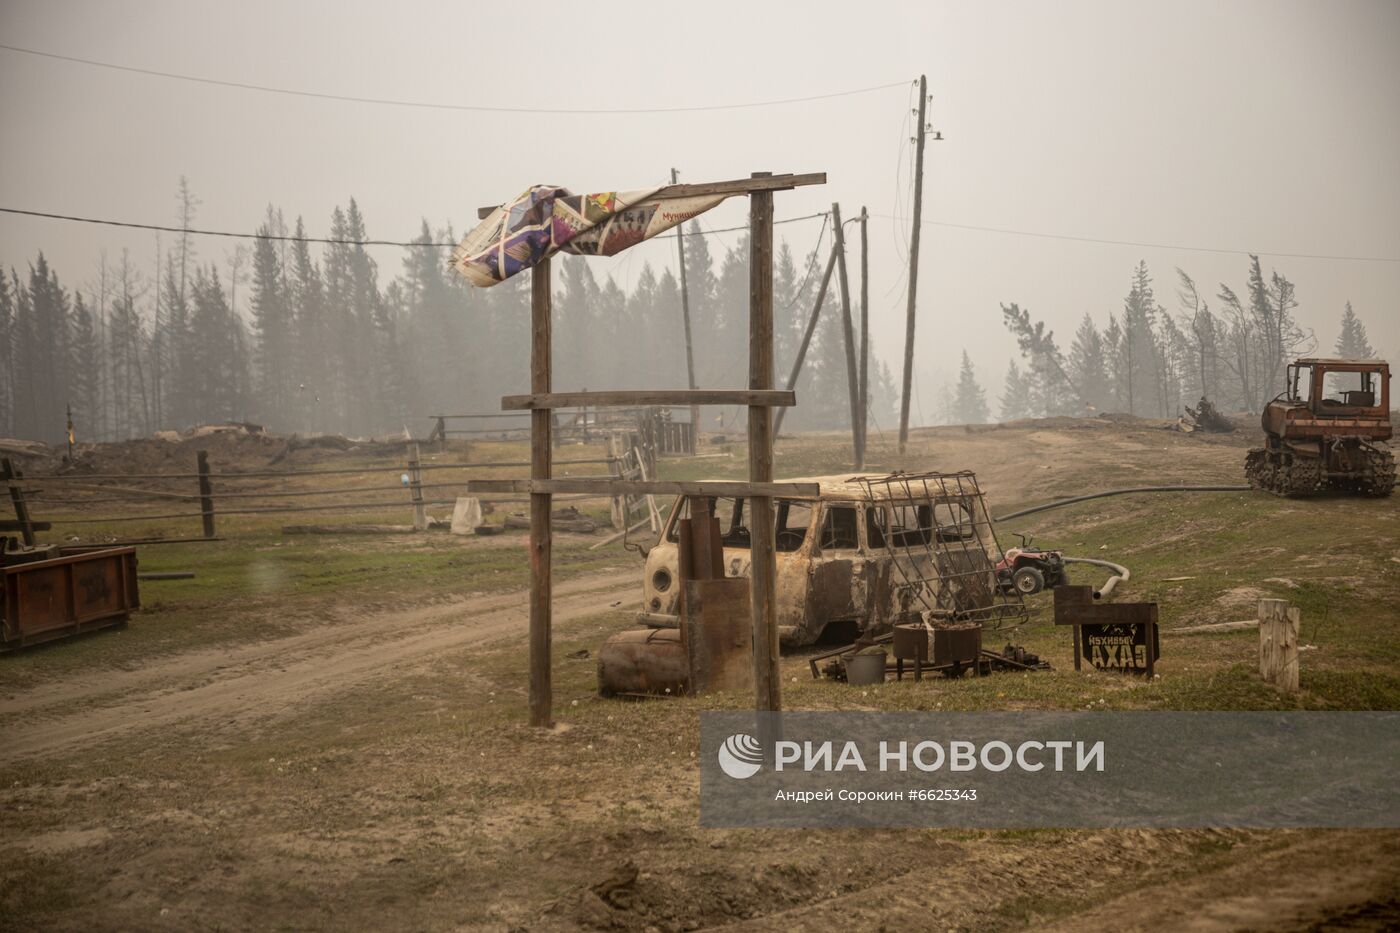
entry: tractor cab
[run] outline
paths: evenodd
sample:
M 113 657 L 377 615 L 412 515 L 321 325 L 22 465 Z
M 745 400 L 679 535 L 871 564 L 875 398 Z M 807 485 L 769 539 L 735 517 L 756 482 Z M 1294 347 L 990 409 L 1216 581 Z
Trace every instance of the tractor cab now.
M 1288 365 L 1285 391 L 1265 408 L 1261 421 L 1266 434 L 1282 439 L 1301 440 L 1333 435 L 1339 430 L 1347 434 L 1361 433 L 1376 439 L 1389 438 L 1389 364 L 1379 360 L 1305 358 Z
M 1331 488 L 1373 497 L 1390 496 L 1395 486 L 1394 455 L 1385 443 L 1393 434 L 1389 413 L 1389 365 L 1382 360 L 1305 358 L 1287 366 L 1285 390 L 1265 407 L 1261 419 L 1266 446 L 1252 449 L 1246 457 L 1246 474 L 1251 486 L 1286 496 L 1307 496 Z
M 1317 417 L 1354 416 L 1362 412 L 1375 411 L 1382 414 L 1388 411 L 1388 394 L 1389 374 L 1387 362 L 1372 360 L 1302 359 L 1288 366 L 1286 400 L 1297 406 L 1305 407 Z

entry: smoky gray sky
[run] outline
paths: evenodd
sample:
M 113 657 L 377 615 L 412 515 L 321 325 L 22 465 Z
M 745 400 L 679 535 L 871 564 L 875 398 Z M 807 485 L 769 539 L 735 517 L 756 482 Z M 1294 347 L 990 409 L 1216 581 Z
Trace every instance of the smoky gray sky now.
M 682 113 L 541 115 L 420 109 L 287 96 L 125 73 L 0 50 L 0 206 L 156 223 L 174 222 L 176 180 L 184 173 L 202 202 L 196 226 L 251 232 L 270 202 L 325 236 L 332 207 L 355 196 L 375 238 L 410 239 L 422 220 L 467 229 L 477 208 L 543 182 L 587 191 L 662 183 L 674 165 L 688 182 L 744 176 L 753 171 L 828 172 L 828 185 L 777 194 L 776 217 L 810 214 L 839 199 L 846 216 L 871 211 L 871 308 L 875 350 L 898 372 L 904 329 L 904 275 L 911 193 L 912 80 L 928 74 L 931 123 L 946 139 L 928 144 L 916 367 L 920 409 L 932 419 L 939 382 L 952 376 L 965 346 L 994 398 L 1015 343 L 1002 326 L 998 303 L 1016 301 L 1053 326 L 1064 347 L 1086 310 L 1100 322 L 1121 308 L 1133 264 L 1147 260 L 1162 304 L 1177 311 L 1174 267 L 1183 267 L 1213 296 L 1220 281 L 1242 287 L 1247 256 L 1182 248 L 1254 251 L 1297 284 L 1300 317 L 1330 352 L 1343 304 L 1351 299 L 1379 350 L 1400 359 L 1400 262 L 1284 258 L 1281 253 L 1400 258 L 1400 2 L 1345 2 L 655 3 L 538 4 L 526 7 L 458 3 L 66 2 L 2 0 L 0 43 L 136 67 L 339 95 L 532 108 L 692 107 L 809 96 L 904 81 L 892 89 L 784 106 Z M 0 215 L 0 262 L 23 269 L 41 247 L 70 287 L 91 280 L 100 249 L 154 267 L 155 234 Z M 657 241 L 595 264 L 626 288 L 644 262 L 673 263 L 674 241 Z M 799 258 L 814 246 L 820 221 L 778 227 Z M 703 218 L 711 229 L 743 223 L 747 207 L 737 198 Z M 1115 245 L 942 226 L 934 222 L 1157 245 Z M 399 272 L 402 250 L 374 249 L 384 278 Z M 200 238 L 200 258 L 224 261 L 231 242 Z

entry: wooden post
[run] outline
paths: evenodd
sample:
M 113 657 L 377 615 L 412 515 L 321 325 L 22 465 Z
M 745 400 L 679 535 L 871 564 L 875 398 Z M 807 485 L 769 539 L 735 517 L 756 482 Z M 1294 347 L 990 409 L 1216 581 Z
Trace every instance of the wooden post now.
M 697 389 L 693 355 L 691 322 L 689 305 L 684 244 L 684 223 L 679 223 L 676 228 L 680 284 L 682 304 L 684 336 L 688 379 L 688 388 L 693 390 Z M 692 432 L 698 443 L 699 407 L 692 405 L 690 409 Z M 678 170 L 671 168 L 671 184 L 676 184 L 678 180 Z
M 786 387 L 788 391 L 794 391 L 802 368 L 803 363 L 818 322 L 820 313 L 837 260 L 837 251 L 833 248 L 829 258 L 817 296 L 815 304 L 793 363 Z M 784 407 L 779 409 L 776 416 L 773 432 L 775 438 L 780 435 L 783 420 L 788 409 Z
M 1259 634 L 1259 669 L 1265 681 L 1290 694 L 1299 693 L 1298 637 L 1300 626 L 1300 610 L 1281 599 L 1261 599 L 1258 606 Z
M 906 332 L 898 451 L 901 456 L 905 453 L 908 435 L 916 313 L 916 297 L 919 266 L 918 261 L 920 238 L 927 92 L 925 76 L 921 75 L 919 82 L 918 122 L 916 128 L 916 156 L 913 216 L 909 260 Z
M 639 449 L 634 448 L 634 454 L 638 464 L 638 470 L 643 481 L 649 481 L 655 479 L 655 460 L 651 461 L 650 466 L 648 460 Z M 660 533 L 662 523 L 658 507 L 655 502 L 655 496 L 651 494 L 645 494 L 645 502 L 650 517 L 651 531 Z
M 860 221 L 861 272 L 859 378 L 860 441 L 861 461 L 858 468 L 864 468 L 864 458 L 868 451 L 868 426 L 869 404 L 868 390 L 869 322 L 868 312 L 869 298 L 868 227 L 868 211 L 862 206 Z
M 551 646 L 552 602 L 551 567 L 552 563 L 551 494 L 531 492 L 530 501 L 530 552 L 531 580 L 529 634 L 529 721 L 532 726 L 549 727 L 552 722 Z M 552 325 L 550 258 L 545 258 L 534 266 L 531 273 L 532 297 L 531 390 L 534 394 L 551 392 Z M 537 409 L 531 412 L 531 479 L 550 479 L 552 470 L 551 442 L 553 410 Z
M 619 450 L 619 437 L 614 434 L 609 434 L 606 441 L 609 474 L 616 479 L 625 479 L 625 471 Z M 613 528 L 626 529 L 630 520 L 625 493 L 620 493 L 610 498 L 610 511 Z
M 35 545 L 34 525 L 23 497 L 23 493 L 18 481 L 22 478 L 22 474 L 14 469 L 9 458 L 0 458 L 0 473 L 7 484 L 11 501 L 21 533 L 24 544 L 30 547 Z
M 204 538 L 211 539 L 215 537 L 215 515 L 207 450 L 198 450 L 197 457 L 198 485 L 200 500 L 200 507 Z
M 415 441 L 410 443 L 409 448 L 410 459 L 408 464 L 409 470 L 411 500 L 414 506 L 413 521 L 413 526 L 416 531 L 424 531 L 428 528 L 422 489 L 422 479 L 419 444 Z
M 858 470 L 863 468 L 864 457 L 861 445 L 860 428 L 858 376 L 845 251 L 844 235 L 838 203 L 833 202 L 832 207 L 834 242 L 838 265 L 842 316 L 842 328 L 846 363 L 853 450 L 854 467 Z
M 751 596 L 756 704 L 758 711 L 777 711 L 782 708 L 775 598 L 776 581 L 775 518 L 771 496 L 750 497 Z M 773 196 L 769 190 L 750 193 L 751 264 L 749 339 L 749 386 L 752 390 L 773 388 Z M 772 409 L 761 405 L 748 407 L 748 461 L 750 482 L 773 482 Z M 765 177 L 772 173 L 755 173 L 753 177 Z

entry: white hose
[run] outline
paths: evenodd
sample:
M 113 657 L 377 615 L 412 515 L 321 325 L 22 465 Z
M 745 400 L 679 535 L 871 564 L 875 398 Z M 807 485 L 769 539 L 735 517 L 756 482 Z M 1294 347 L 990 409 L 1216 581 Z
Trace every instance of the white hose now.
M 1099 599 L 1109 596 L 1119 582 L 1127 582 L 1130 578 L 1130 572 L 1127 567 L 1108 561 L 1088 558 L 1064 556 L 1063 560 L 1065 564 L 1078 563 L 1099 566 L 1113 570 L 1114 574 L 1107 579 L 1101 588 L 1094 591 L 1093 595 L 1094 599 Z

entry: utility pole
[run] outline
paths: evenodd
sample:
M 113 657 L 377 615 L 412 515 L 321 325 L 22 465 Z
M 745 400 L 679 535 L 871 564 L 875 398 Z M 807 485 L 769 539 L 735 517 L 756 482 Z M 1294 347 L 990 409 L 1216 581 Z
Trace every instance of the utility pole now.
M 868 414 L 869 410 L 868 387 L 869 333 L 868 304 L 869 300 L 868 265 L 868 241 L 867 230 L 868 212 L 863 205 L 860 218 L 861 273 L 859 385 L 860 413 L 860 449 L 863 456 L 859 467 L 864 468 L 864 455 L 868 450 Z
M 919 103 L 917 112 L 916 155 L 913 217 L 909 259 L 909 277 L 905 349 L 898 449 L 900 456 L 904 455 L 907 443 L 911 393 L 916 313 L 916 295 L 919 264 L 918 259 L 920 238 L 925 135 L 927 131 L 926 118 L 926 106 L 928 97 L 926 87 L 926 76 L 921 75 L 919 81 Z
M 837 250 L 833 245 L 823 276 L 812 313 L 807 324 L 790 372 L 786 387 L 789 392 L 795 390 L 809 346 L 814 334 L 837 260 Z M 789 409 L 784 407 L 778 409 L 775 418 L 773 432 L 775 440 L 780 434 L 785 415 Z
M 844 236 L 839 205 L 833 201 L 832 208 L 833 227 L 835 236 L 834 249 L 837 260 L 842 313 L 842 324 L 846 362 L 853 448 L 854 469 L 863 469 L 864 461 L 860 430 L 858 376 L 845 251 Z
M 688 389 L 693 390 L 697 389 L 693 356 L 691 320 L 689 307 L 684 246 L 684 225 L 682 221 L 676 228 L 684 334 L 688 381 Z M 699 440 L 699 407 L 692 404 L 690 411 L 692 438 L 692 453 L 697 452 Z M 678 183 L 678 170 L 671 168 L 671 181 L 673 185 Z

